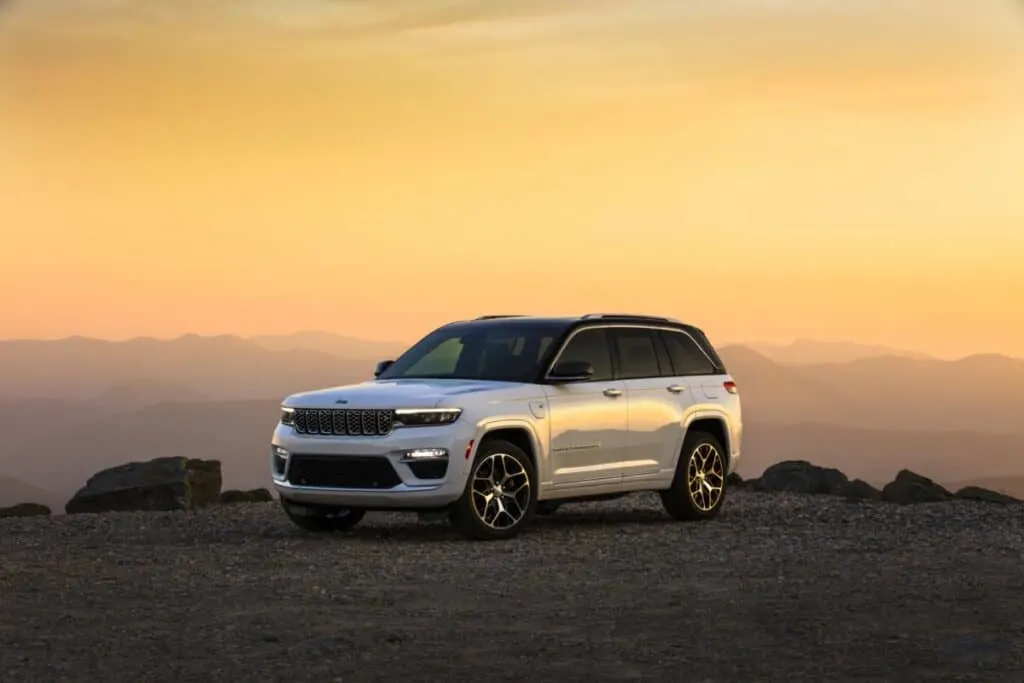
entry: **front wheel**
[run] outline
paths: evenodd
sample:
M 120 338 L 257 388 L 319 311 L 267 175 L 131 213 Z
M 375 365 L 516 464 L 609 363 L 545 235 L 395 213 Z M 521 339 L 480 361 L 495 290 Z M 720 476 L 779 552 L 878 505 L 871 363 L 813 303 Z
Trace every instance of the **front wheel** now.
M 664 508 L 674 518 L 686 521 L 708 520 L 718 514 L 725 497 L 726 489 L 726 471 L 724 449 L 714 436 L 701 432 L 691 432 L 686 435 L 671 488 L 660 493 Z
M 282 500 L 282 505 L 291 522 L 305 531 L 317 533 L 325 533 L 343 531 L 350 529 L 360 522 L 366 514 L 366 510 L 343 507 L 315 508 L 292 504 Z
M 536 510 L 536 470 L 530 457 L 519 447 L 509 442 L 496 439 L 486 441 L 481 445 L 471 469 L 464 493 L 456 503 L 451 516 L 452 523 L 465 537 L 476 540 L 489 540 L 509 538 L 517 534 L 530 521 Z

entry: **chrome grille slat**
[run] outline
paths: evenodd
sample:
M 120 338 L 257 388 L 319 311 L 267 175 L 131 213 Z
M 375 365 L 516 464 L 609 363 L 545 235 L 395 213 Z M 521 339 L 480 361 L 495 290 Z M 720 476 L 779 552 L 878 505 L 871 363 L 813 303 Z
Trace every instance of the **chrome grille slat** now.
M 394 411 L 389 409 L 318 409 L 300 408 L 295 411 L 293 422 L 295 431 L 301 434 L 345 436 L 383 436 L 391 433 L 394 426 Z

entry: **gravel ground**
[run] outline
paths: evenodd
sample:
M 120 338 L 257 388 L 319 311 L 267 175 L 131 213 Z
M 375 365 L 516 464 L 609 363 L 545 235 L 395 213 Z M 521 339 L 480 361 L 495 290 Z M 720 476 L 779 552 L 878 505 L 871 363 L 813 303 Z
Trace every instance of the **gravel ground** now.
M 563 508 L 510 542 L 466 543 L 441 523 L 421 524 L 412 516 L 373 514 L 349 535 L 313 536 L 293 528 L 275 504 L 227 506 L 195 513 L 140 513 L 0 520 L 0 679 L 3 683 L 75 681 L 496 681 L 770 681 L 875 680 L 1022 681 L 1024 675 L 1024 508 L 960 502 L 904 507 L 830 499 L 736 492 L 714 523 L 684 524 L 668 521 L 653 495 Z

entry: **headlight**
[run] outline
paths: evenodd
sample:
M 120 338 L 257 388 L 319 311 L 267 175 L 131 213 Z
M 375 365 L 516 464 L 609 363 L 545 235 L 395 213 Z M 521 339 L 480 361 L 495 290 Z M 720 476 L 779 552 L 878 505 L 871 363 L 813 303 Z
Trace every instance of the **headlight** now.
M 395 417 L 397 424 L 406 427 L 447 425 L 456 421 L 463 410 L 455 408 L 434 408 L 432 409 L 395 409 Z
M 281 411 L 280 423 L 287 426 L 293 426 L 294 424 L 295 410 L 296 409 L 282 406 Z

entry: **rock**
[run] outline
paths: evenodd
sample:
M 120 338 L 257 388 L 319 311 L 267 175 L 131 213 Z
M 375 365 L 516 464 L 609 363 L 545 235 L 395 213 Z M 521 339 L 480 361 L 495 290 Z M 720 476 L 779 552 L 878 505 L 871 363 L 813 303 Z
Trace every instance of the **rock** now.
M 47 516 L 51 515 L 51 509 L 45 505 L 34 503 L 22 503 L 13 506 L 0 508 L 0 518 L 39 516 Z
M 837 494 L 849 483 L 847 476 L 837 469 L 820 467 L 803 460 L 797 461 L 784 461 L 768 467 L 759 479 L 752 483 L 755 489 L 761 491 L 816 494 Z
M 885 486 L 882 491 L 882 497 L 884 501 L 900 504 L 910 504 L 947 501 L 953 496 L 949 491 L 929 478 L 904 469 L 897 474 L 894 480 Z
M 855 479 L 848 482 L 839 489 L 838 494 L 848 499 L 855 500 L 882 500 L 882 492 L 866 482 L 860 479 Z
M 191 509 L 219 501 L 222 478 L 219 461 L 191 459 L 180 457 L 167 457 L 144 462 L 132 462 L 104 470 L 91 477 L 83 488 L 79 490 L 65 506 L 67 514 L 115 511 L 148 510 L 176 510 Z
M 249 490 L 229 490 L 225 491 L 220 494 L 220 502 L 225 504 L 242 503 L 251 503 L 268 502 L 274 500 L 269 490 L 265 488 L 257 488 Z
M 726 482 L 727 487 L 736 488 L 740 488 L 744 487 L 746 483 L 743 479 L 739 474 L 734 472 L 731 472 L 727 475 Z
M 954 498 L 968 500 L 1002 504 L 1011 504 L 1024 502 L 1019 499 L 1013 497 L 996 491 L 974 486 L 968 486 L 959 490 L 954 494 Z M 3 512 L 0 512 L 1 517 Z

